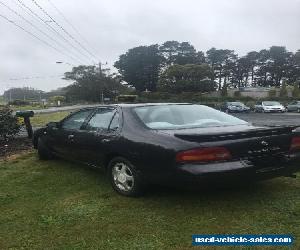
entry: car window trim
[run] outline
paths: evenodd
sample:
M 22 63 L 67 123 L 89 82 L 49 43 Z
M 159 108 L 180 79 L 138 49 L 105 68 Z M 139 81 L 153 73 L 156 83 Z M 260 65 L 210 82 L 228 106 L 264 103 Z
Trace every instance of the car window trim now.
M 86 122 L 95 111 L 94 112 L 94 108 L 84 108 L 86 109 L 81 109 L 71 113 L 59 122 L 60 125 L 58 126 L 62 129 L 66 131 L 78 131 L 82 130 L 82 128 Z M 63 124 L 65 121 L 78 113 L 86 111 L 89 111 L 87 110 L 91 110 L 91 112 L 85 119 L 79 129 L 73 129 L 67 128 L 63 128 Z
M 84 130 L 90 132 L 96 132 L 100 133 L 105 132 L 107 133 L 109 130 L 109 128 L 111 124 L 112 120 L 116 113 L 118 111 L 116 107 L 102 106 L 104 107 L 99 107 L 95 109 L 85 122 L 83 124 L 81 128 L 81 130 Z M 115 112 L 112 117 L 109 123 L 109 125 L 107 129 L 103 129 L 102 127 L 102 129 L 98 128 L 97 130 L 87 130 L 87 126 L 90 121 L 96 113 L 100 110 L 102 109 L 111 110 L 115 110 Z

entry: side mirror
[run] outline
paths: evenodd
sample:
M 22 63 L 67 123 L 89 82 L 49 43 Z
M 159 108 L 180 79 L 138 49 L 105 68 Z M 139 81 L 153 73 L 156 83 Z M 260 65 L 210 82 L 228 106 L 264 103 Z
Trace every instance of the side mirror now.
M 59 128 L 60 123 L 58 122 L 49 122 L 46 126 L 49 128 Z

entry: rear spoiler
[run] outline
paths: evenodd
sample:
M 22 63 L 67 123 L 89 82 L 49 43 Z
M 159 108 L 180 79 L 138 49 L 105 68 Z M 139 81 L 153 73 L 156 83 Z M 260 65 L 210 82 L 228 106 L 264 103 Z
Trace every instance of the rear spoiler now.
M 217 141 L 228 140 L 241 139 L 245 138 L 258 137 L 270 136 L 287 134 L 291 133 L 298 128 L 300 128 L 300 126 L 271 126 L 267 127 L 263 127 L 246 131 L 238 132 L 222 133 L 200 134 L 193 134 L 175 133 L 174 135 L 178 138 L 189 141 L 193 141 L 197 142 L 200 140 L 203 142 Z

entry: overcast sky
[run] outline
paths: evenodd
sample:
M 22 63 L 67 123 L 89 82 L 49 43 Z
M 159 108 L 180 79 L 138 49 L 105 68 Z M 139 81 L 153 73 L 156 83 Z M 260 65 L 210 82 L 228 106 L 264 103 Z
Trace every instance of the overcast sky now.
M 36 0 L 39 5 L 60 25 L 71 35 L 69 36 L 65 33 L 30 0 L 20 0 L 36 14 L 42 18 L 48 25 L 35 17 L 18 4 L 18 0 L 0 0 L 0 15 L 4 16 L 13 21 L 63 53 L 62 54 L 21 30 L 0 16 L 0 29 L 1 33 L 0 46 L 1 63 L 0 68 L 0 94 L 7 88 L 15 86 L 29 86 L 47 91 L 70 84 L 58 77 L 72 68 L 69 64 L 79 65 L 76 59 L 86 64 L 98 61 L 107 62 L 111 65 L 116 61 L 119 55 L 136 46 L 160 43 L 169 40 L 188 41 L 195 46 L 197 50 L 205 51 L 212 47 L 234 49 L 240 56 L 252 50 L 258 50 L 275 45 L 281 45 L 286 46 L 288 50 L 293 51 L 300 49 L 300 0 L 184 0 L 72 0 Z M 41 33 L 2 4 L 8 6 L 22 16 L 46 35 Z M 54 8 L 51 2 L 58 8 L 77 31 L 72 28 Z M 39 78 L 16 80 L 11 80 L 25 77 L 49 77 L 43 79 Z M 55 61 L 62 61 L 67 64 L 56 64 Z

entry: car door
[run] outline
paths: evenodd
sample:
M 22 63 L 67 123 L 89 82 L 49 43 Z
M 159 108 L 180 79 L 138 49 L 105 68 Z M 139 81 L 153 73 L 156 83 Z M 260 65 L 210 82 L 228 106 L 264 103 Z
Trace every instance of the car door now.
M 288 104 L 288 111 L 294 111 L 296 107 L 296 104 L 298 104 L 294 101 Z
M 78 148 L 78 156 L 80 156 L 80 161 L 93 165 L 100 166 L 103 164 L 105 155 L 111 150 L 118 137 L 120 125 L 119 124 L 119 113 L 117 109 L 110 107 L 101 107 L 96 110 L 90 118 L 85 124 L 82 129 L 83 133 L 77 135 L 76 140 L 80 142 L 80 145 L 76 145 L 76 148 Z
M 77 137 L 84 132 L 86 132 L 81 130 L 81 129 L 85 121 L 91 116 L 95 109 L 85 109 L 74 113 L 70 115 L 63 120 L 59 124 L 57 128 L 51 128 L 48 132 L 48 142 L 50 147 L 54 152 L 63 157 L 72 159 L 77 160 L 77 154 L 78 148 L 75 147 L 75 141 L 77 142 L 76 136 Z

